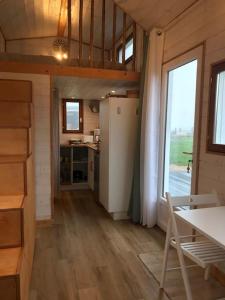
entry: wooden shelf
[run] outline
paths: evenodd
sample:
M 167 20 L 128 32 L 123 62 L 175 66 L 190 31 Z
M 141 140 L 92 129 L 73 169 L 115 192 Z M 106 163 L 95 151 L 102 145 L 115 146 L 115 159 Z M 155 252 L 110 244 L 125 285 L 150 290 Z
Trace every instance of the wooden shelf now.
M 0 249 L 0 277 L 4 277 L 16 275 L 19 273 L 20 260 L 22 251 L 22 248 L 18 247 L 19 248 L 12 248 L 4 249 Z
M 23 205 L 24 195 L 12 195 L 8 196 L 0 196 L 0 210 L 21 209 Z

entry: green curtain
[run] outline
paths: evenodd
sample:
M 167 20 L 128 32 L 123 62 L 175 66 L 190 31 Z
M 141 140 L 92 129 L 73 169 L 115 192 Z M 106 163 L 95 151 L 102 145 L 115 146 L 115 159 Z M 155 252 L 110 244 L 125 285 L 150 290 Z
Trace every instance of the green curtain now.
M 149 38 L 144 32 L 143 45 L 143 61 L 140 82 L 140 95 L 138 124 L 136 149 L 134 163 L 134 168 L 132 186 L 130 201 L 129 206 L 128 215 L 134 223 L 140 223 L 141 221 L 141 202 L 140 179 L 140 157 L 141 135 L 141 130 L 142 112 L 142 108 L 144 92 L 145 77 L 146 69 L 147 58 L 148 42 Z

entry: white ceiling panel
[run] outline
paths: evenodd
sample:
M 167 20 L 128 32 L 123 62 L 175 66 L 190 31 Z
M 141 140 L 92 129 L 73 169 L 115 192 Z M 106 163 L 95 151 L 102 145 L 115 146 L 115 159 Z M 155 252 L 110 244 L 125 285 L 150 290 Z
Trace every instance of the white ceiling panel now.
M 54 88 L 57 88 L 60 92 L 61 97 L 70 98 L 74 97 L 79 99 L 96 100 L 101 100 L 103 96 L 108 95 L 111 91 L 115 91 L 119 95 L 125 95 L 127 90 L 138 90 L 138 84 L 133 82 L 127 81 L 103 80 L 105 79 L 93 79 L 73 77 L 58 76 L 54 78 Z
M 162 27 L 163 28 L 177 16 L 194 3 L 199 0 L 113 0 L 125 11 L 138 23 L 146 30 L 150 30 L 154 26 Z

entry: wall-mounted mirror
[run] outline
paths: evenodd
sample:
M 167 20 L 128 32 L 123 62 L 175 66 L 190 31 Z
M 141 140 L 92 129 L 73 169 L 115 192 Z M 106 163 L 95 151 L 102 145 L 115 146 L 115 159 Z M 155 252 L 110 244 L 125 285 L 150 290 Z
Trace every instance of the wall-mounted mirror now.
M 208 150 L 214 152 L 225 153 L 225 62 L 221 62 L 212 66 L 211 77 L 211 90 L 210 94 L 209 115 L 208 139 Z

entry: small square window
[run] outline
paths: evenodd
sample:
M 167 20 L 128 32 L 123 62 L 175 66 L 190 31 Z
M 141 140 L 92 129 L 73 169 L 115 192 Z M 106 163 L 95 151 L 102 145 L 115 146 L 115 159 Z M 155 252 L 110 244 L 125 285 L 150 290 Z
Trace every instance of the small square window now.
M 82 100 L 63 99 L 63 132 L 66 133 L 82 133 L 83 131 L 83 104 Z
M 126 39 L 125 50 L 125 62 L 126 64 L 130 62 L 132 60 L 133 56 L 133 35 L 131 35 Z M 117 49 L 117 59 L 118 63 L 123 63 L 123 45 L 121 44 Z

